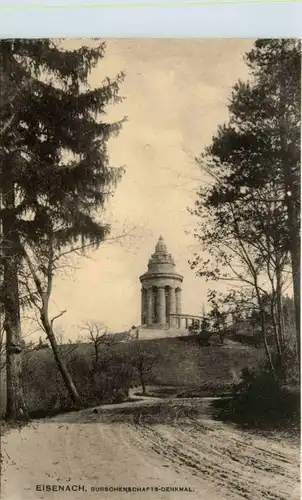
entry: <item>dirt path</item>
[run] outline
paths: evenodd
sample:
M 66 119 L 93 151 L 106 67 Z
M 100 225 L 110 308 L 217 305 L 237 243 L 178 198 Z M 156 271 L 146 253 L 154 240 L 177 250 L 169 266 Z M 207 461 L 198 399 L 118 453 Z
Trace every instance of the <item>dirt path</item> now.
M 130 497 L 138 500 L 161 499 L 218 500 L 228 499 L 239 500 L 298 500 L 299 452 L 298 445 L 276 438 L 261 437 L 212 420 L 205 413 L 203 417 L 193 418 L 176 418 L 169 422 L 150 422 L 147 417 L 133 418 L 132 409 L 137 413 L 138 407 L 151 411 L 153 402 L 136 402 L 99 409 L 97 413 L 87 410 L 33 423 L 20 431 L 15 430 L 2 437 L 3 470 L 2 487 L 2 500 L 67 499 L 80 499 L 93 498 L 117 500 Z M 69 493 L 60 491 L 43 492 L 36 489 L 36 485 L 80 485 L 85 491 L 73 491 Z M 109 488 L 129 487 L 151 489 L 133 492 L 117 491 L 92 491 L 92 487 Z M 193 491 L 161 491 L 166 487 L 188 489 Z

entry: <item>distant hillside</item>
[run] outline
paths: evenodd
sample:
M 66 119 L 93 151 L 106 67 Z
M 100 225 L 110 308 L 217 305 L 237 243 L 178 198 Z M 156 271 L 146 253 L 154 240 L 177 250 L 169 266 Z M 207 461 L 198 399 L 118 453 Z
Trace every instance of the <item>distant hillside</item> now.
M 233 383 L 240 375 L 241 369 L 247 366 L 251 367 L 258 364 L 263 355 L 262 350 L 247 346 L 243 346 L 238 343 L 226 341 L 225 345 L 200 346 L 195 336 L 190 337 L 184 337 L 141 341 L 137 341 L 147 352 L 151 352 L 159 353 L 158 361 L 154 364 L 151 371 L 147 376 L 147 381 L 151 384 L 179 386 L 196 388 L 202 386 L 210 386 L 225 385 Z M 118 344 L 118 349 L 124 349 L 126 352 L 129 344 Z
M 107 346 L 103 344 L 100 351 L 100 375 L 102 379 L 100 385 L 105 384 L 108 393 L 108 383 L 118 379 L 119 383 L 124 376 L 128 376 L 132 369 L 130 359 L 133 346 L 138 345 L 146 352 L 157 357 L 151 371 L 146 374 L 146 383 L 150 385 L 174 386 L 180 389 L 201 389 L 215 393 L 223 392 L 233 383 L 238 381 L 242 368 L 258 364 L 263 355 L 261 349 L 243 345 L 234 342 L 226 341 L 225 345 L 199 346 L 196 336 L 158 339 L 140 341 L 119 341 Z M 30 401 L 35 400 L 36 394 L 40 394 L 39 404 L 43 404 L 43 393 L 48 392 L 53 392 L 53 397 L 48 404 L 56 400 L 56 393 L 63 392 L 60 376 L 57 372 L 51 349 L 42 349 L 28 354 L 26 373 Z M 62 353 L 72 372 L 79 390 L 85 395 L 90 394 L 90 387 L 87 381 L 87 368 L 93 357 L 93 345 L 86 343 L 81 344 L 67 344 L 60 347 Z M 1 404 L 3 413 L 5 397 L 5 373 L 1 375 Z M 139 385 L 139 378 L 137 373 L 134 369 L 130 379 L 130 385 Z
M 251 367 L 258 363 L 264 354 L 261 349 L 243 345 L 236 342 L 226 341 L 224 345 L 201 346 L 198 342 L 198 337 L 192 335 L 188 337 L 165 338 L 139 341 L 128 341 L 125 337 L 117 342 L 107 346 L 103 345 L 101 353 L 104 349 L 114 357 L 115 353 L 127 362 L 127 353 L 133 343 L 141 345 L 144 350 L 157 356 L 157 360 L 154 364 L 151 371 L 147 376 L 147 382 L 161 385 L 198 386 L 211 382 L 215 383 L 218 381 L 231 383 L 239 376 L 242 369 L 247 366 Z M 76 352 L 82 356 L 89 357 L 93 352 L 93 345 L 86 343 L 75 346 Z M 68 351 L 72 346 L 66 345 L 61 348 Z

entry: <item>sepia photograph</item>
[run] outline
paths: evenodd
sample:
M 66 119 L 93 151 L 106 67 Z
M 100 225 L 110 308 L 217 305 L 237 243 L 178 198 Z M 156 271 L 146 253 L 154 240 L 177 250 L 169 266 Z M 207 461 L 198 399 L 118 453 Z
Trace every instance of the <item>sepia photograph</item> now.
M 301 143 L 301 41 L 294 38 L 191 38 L 100 38 L 1 38 L 0 47 L 0 363 L 1 500 L 124 500 L 296 500 L 300 499 L 300 171 Z

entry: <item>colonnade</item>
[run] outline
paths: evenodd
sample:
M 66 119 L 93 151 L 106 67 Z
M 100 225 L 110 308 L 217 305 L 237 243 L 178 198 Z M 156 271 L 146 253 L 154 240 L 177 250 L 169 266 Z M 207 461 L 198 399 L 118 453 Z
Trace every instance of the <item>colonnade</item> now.
M 151 286 L 149 287 L 142 287 L 141 293 L 142 307 L 141 305 L 142 316 L 141 320 L 143 324 L 149 325 L 154 324 L 164 324 L 169 323 L 170 318 L 170 314 L 181 314 L 181 288 L 174 288 L 170 286 Z

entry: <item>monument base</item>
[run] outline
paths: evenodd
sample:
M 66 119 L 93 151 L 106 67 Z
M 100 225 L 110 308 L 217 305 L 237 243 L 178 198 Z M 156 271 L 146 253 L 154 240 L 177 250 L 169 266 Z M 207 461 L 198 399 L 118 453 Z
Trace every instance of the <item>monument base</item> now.
M 173 328 L 175 327 L 170 328 L 167 325 L 167 328 L 160 328 L 154 324 L 154 326 L 150 327 L 140 327 L 138 330 L 138 340 L 148 340 L 155 339 L 170 338 L 174 338 L 183 336 L 187 336 L 191 333 L 184 329 Z

